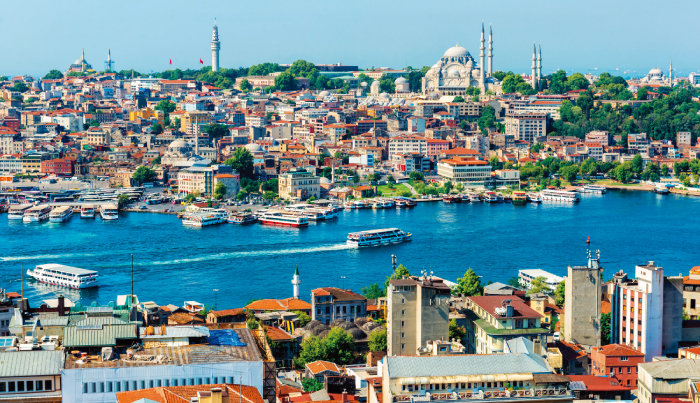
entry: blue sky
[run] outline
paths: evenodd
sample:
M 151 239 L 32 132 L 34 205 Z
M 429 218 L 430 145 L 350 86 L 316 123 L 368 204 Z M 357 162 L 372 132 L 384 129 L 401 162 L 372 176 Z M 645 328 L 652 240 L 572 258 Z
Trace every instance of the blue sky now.
M 678 75 L 700 70 L 700 25 L 696 22 L 700 11 L 700 1 L 594 0 L 579 2 L 556 0 L 458 0 L 428 1 L 352 0 L 348 1 L 324 0 L 293 1 L 287 0 L 196 0 L 127 0 L 106 2 L 101 0 L 7 0 L 1 3 L 0 24 L 4 37 L 0 44 L 0 74 L 43 74 L 54 67 L 63 70 L 85 50 L 87 60 L 101 70 L 109 48 L 118 69 L 134 68 L 145 73 L 170 68 L 169 59 L 173 60 L 173 67 L 198 69 L 200 57 L 208 64 L 210 60 L 211 27 L 215 16 L 220 30 L 222 67 L 239 67 L 268 61 L 285 63 L 302 58 L 317 63 L 343 63 L 361 66 L 416 67 L 434 64 L 446 49 L 457 42 L 478 59 L 481 21 L 494 26 L 494 70 L 529 71 L 533 41 L 541 44 L 543 51 L 543 71 L 547 73 L 561 68 L 568 71 L 614 71 L 627 76 L 641 75 L 656 65 L 666 72 L 671 57 Z

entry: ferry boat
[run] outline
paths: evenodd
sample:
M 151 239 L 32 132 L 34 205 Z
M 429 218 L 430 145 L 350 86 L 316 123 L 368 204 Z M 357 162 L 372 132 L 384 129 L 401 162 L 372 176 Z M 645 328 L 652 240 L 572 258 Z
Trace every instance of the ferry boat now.
M 347 239 L 346 243 L 351 246 L 358 247 L 380 246 L 385 245 L 396 244 L 409 241 L 411 240 L 412 234 L 403 231 L 397 228 L 388 228 L 386 229 L 379 229 L 349 233 Z
M 484 193 L 484 201 L 488 203 L 496 203 L 503 200 L 499 200 L 498 196 L 495 192 L 489 191 Z
M 372 208 L 375 209 L 383 209 L 392 208 L 395 206 L 395 202 L 393 200 L 389 199 L 375 199 L 373 203 L 372 204 Z
M 72 217 L 73 213 L 73 209 L 69 206 L 60 206 L 55 208 L 50 212 L 49 221 L 53 223 L 59 223 L 64 222 L 68 220 Z
M 527 197 L 528 202 L 538 204 L 536 203 L 541 203 L 542 201 L 541 195 L 538 193 L 529 193 L 528 192 Z
M 254 223 L 259 220 L 251 213 L 233 213 L 228 216 L 227 223 L 246 225 Z
M 199 228 L 207 226 L 221 224 L 227 222 L 228 218 L 228 214 L 226 210 L 222 209 L 204 208 L 199 211 L 185 215 L 182 222 L 186 226 L 198 227 Z
M 45 264 L 37 265 L 33 270 L 29 269 L 26 274 L 31 277 L 42 283 L 76 289 L 88 288 L 97 286 L 98 272 L 89 270 L 57 264 Z
M 308 218 L 289 212 L 281 211 L 275 211 L 271 212 L 269 211 L 264 213 L 259 217 L 259 221 L 264 225 L 282 226 L 297 227 L 307 227 L 309 223 Z
M 406 197 L 396 197 L 393 199 L 394 201 L 397 209 L 404 208 L 413 208 L 415 207 L 417 203 L 414 199 Z
M 459 196 L 444 196 L 441 200 L 445 203 L 460 203 L 462 202 L 462 198 Z
M 48 220 L 52 209 L 49 205 L 40 205 L 29 208 L 24 214 L 23 219 L 23 223 L 30 223 L 35 222 L 39 223 Z
M 470 193 L 468 196 L 469 202 L 472 203 L 477 203 L 482 201 L 478 194 L 474 193 Z
M 80 213 L 80 217 L 83 218 L 95 218 L 95 208 L 92 206 L 86 205 L 81 207 Z
M 368 207 L 367 203 L 363 200 L 354 200 L 356 201 L 351 201 L 346 203 L 344 206 L 345 209 L 361 209 L 368 208 Z
M 297 205 L 295 206 L 289 206 L 284 208 L 285 211 L 288 211 L 300 216 L 304 217 L 311 221 L 320 221 L 325 219 L 324 215 L 318 211 L 313 209 L 302 206 Z
M 606 193 L 607 189 L 603 186 L 597 185 L 583 185 L 579 190 L 579 192 L 584 193 L 598 194 L 602 194 Z
M 665 195 L 665 194 L 669 194 L 670 192 L 667 186 L 666 186 L 662 184 L 660 185 L 656 185 L 654 189 L 654 193 Z
M 32 205 L 30 204 L 22 204 L 20 205 L 11 205 L 11 206 L 8 211 L 8 219 L 11 220 L 22 220 L 26 211 L 32 207 Z
M 512 204 L 515 205 L 524 205 L 527 203 L 527 199 L 526 192 L 520 191 L 514 191 L 512 194 Z
M 557 189 L 546 189 L 541 192 L 541 196 L 543 201 L 563 202 L 568 203 L 575 203 L 580 201 L 578 194 L 574 191 L 563 190 Z
M 101 206 L 100 211 L 100 215 L 101 219 L 106 220 L 117 220 L 118 218 L 118 208 L 116 204 L 106 204 Z

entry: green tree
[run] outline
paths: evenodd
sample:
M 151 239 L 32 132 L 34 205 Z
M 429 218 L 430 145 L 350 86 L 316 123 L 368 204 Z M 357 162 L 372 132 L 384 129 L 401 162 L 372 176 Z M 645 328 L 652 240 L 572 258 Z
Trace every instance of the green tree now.
M 383 289 L 376 283 L 374 283 L 361 289 L 361 293 L 365 298 L 370 299 L 375 299 L 383 297 L 386 295 L 385 289 Z
M 143 183 L 152 182 L 157 178 L 157 173 L 152 169 L 148 167 L 144 166 L 139 166 L 134 172 L 132 176 L 133 182 L 139 186 L 141 186 Z
M 296 310 L 297 311 L 292 311 L 292 313 L 296 314 L 298 319 L 299 319 L 299 323 L 298 327 L 303 327 L 311 321 L 311 317 L 306 313 L 305 312 Z
M 646 100 L 648 96 L 648 91 L 646 87 L 642 87 L 638 89 L 637 92 L 636 96 L 638 100 Z
M 213 139 L 219 139 L 229 134 L 229 130 L 228 126 L 224 124 L 213 123 L 211 124 L 207 124 L 202 127 L 202 131 L 206 133 Z
M 559 173 L 563 179 L 570 183 L 572 183 L 576 181 L 579 170 L 579 167 L 575 165 L 567 165 L 569 166 L 564 166 L 560 168 Z
M 639 175 L 642 173 L 644 164 L 642 156 L 639 154 L 637 154 L 633 157 L 632 162 L 632 170 L 635 174 Z
M 190 203 L 194 202 L 197 196 L 196 195 L 192 193 L 188 193 L 185 197 L 184 200 L 185 202 Z
M 299 355 L 296 361 L 298 365 L 303 367 L 307 363 L 319 360 L 326 360 L 337 364 L 344 365 L 352 363 L 354 360 L 353 352 L 355 347 L 353 337 L 343 329 L 338 327 L 333 327 L 323 339 L 316 336 L 310 336 L 302 342 Z
M 369 350 L 374 352 L 385 351 L 387 350 L 387 329 L 383 327 L 376 329 L 369 334 L 369 342 L 368 344 Z
M 117 200 L 118 202 L 118 206 L 120 209 L 124 207 L 128 203 L 129 199 L 129 196 L 124 194 L 120 194 L 122 195 L 119 195 Z
M 458 325 L 455 319 L 450 319 L 448 327 L 448 334 L 450 340 L 456 339 L 458 341 L 462 342 L 466 335 L 466 329 Z
M 661 176 L 666 177 L 670 176 L 669 175 L 669 167 L 665 164 L 661 166 Z
M 610 313 L 602 313 L 601 316 L 601 345 L 605 345 L 610 344 L 610 320 L 611 318 Z
M 540 293 L 549 293 L 552 291 L 546 283 L 546 278 L 541 276 L 533 279 L 530 284 L 530 287 L 527 292 L 527 295 L 530 295 Z
M 457 283 L 452 290 L 452 294 L 461 294 L 469 296 L 481 295 L 483 291 L 483 287 L 480 276 L 478 276 L 472 268 L 469 268 L 462 277 L 457 279 Z
M 555 302 L 556 305 L 560 307 L 564 305 L 565 301 L 565 281 L 561 281 L 557 286 L 554 292 Z
M 393 81 L 390 77 L 384 76 L 382 76 L 380 80 L 379 85 L 380 92 L 385 92 L 390 94 L 395 92 L 395 86 L 394 79 Z
M 160 123 L 156 122 L 151 127 L 151 133 L 154 134 L 160 134 L 163 132 L 163 128 Z
M 410 180 L 413 181 L 420 181 L 424 180 L 424 176 L 422 172 L 416 171 L 411 171 L 411 172 L 409 175 Z
M 277 178 L 274 178 L 262 183 L 261 187 L 262 191 L 267 192 L 279 193 L 278 192 L 278 187 L 279 187 Z
M 296 89 L 296 83 L 294 75 L 287 70 L 276 77 L 274 81 L 276 89 L 282 91 L 291 91 Z
M 62 79 L 64 74 L 60 71 L 55 69 L 51 69 L 43 78 L 45 80 L 51 80 Z
M 218 200 L 223 200 L 226 194 L 227 190 L 226 186 L 222 182 L 218 182 L 215 188 L 213 193 L 213 197 Z
M 464 98 L 461 96 L 455 96 L 453 100 L 453 102 L 457 103 L 460 102 L 465 102 Z
M 387 278 L 384 285 L 384 289 L 387 289 L 391 280 L 407 278 L 407 277 L 411 276 L 410 272 L 409 271 L 403 264 L 399 264 L 394 271 L 391 276 L 387 277 Z
M 157 110 L 164 112 L 166 116 L 173 112 L 176 108 L 176 104 L 171 101 L 167 99 L 164 99 L 160 101 L 156 105 L 154 109 Z
M 17 81 L 10 90 L 22 93 L 23 93 L 29 90 L 29 88 L 26 83 L 25 83 L 22 81 Z
M 324 387 L 322 383 L 320 382 L 315 378 L 305 378 L 301 381 L 304 392 L 315 392 L 320 390 Z
M 253 178 L 254 171 L 253 156 L 247 149 L 243 147 L 238 147 L 234 152 L 232 157 L 228 159 L 223 163 L 230 166 L 234 169 L 237 170 L 241 177 L 249 178 Z
M 252 88 L 252 86 L 248 80 L 249 79 L 243 78 L 245 79 L 242 79 L 239 87 L 241 91 L 247 92 L 251 90 Z

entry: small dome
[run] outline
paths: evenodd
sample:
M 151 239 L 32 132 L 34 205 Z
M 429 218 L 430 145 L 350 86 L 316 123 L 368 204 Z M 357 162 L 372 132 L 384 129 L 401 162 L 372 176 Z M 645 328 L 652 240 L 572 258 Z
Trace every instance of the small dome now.
M 469 55 L 469 52 L 464 48 L 458 45 L 455 46 L 448 49 L 447 49 L 443 55 L 443 57 L 465 57 Z
M 407 83 L 407 80 L 403 77 L 399 77 L 393 82 L 396 84 L 400 84 Z
M 650 76 L 661 75 L 663 74 L 662 70 L 658 68 L 652 68 L 649 72 L 649 74 Z
M 260 152 L 264 152 L 264 151 L 260 145 L 256 143 L 251 143 L 244 146 L 249 152 L 253 153 Z
M 450 69 L 449 69 L 447 73 L 448 78 L 449 77 L 456 78 L 460 77 L 460 75 L 459 68 L 454 67 Z
M 185 148 L 188 146 L 186 142 L 182 139 L 177 139 L 170 143 L 169 148 L 172 149 L 180 149 Z
M 319 97 L 323 98 L 329 96 L 330 94 L 330 92 L 325 90 L 323 91 L 322 91 L 318 94 L 318 98 Z

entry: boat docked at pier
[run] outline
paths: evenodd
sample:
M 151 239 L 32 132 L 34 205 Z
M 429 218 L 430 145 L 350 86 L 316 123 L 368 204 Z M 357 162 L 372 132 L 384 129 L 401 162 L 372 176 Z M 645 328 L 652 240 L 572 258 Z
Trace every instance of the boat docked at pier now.
M 665 195 L 665 194 L 669 194 L 670 192 L 668 187 L 662 184 L 658 185 L 656 185 L 654 189 L 654 193 Z
M 526 192 L 520 191 L 514 191 L 512 194 L 512 204 L 515 205 L 525 205 L 527 202 L 527 196 Z
M 350 201 L 345 203 L 344 208 L 348 210 L 360 209 L 364 209 L 369 207 L 367 203 L 363 200 L 353 200 L 355 201 Z
M 50 212 L 49 221 L 53 223 L 61 223 L 67 221 L 72 217 L 73 213 L 73 209 L 69 206 L 60 206 L 55 208 Z
M 83 218 L 95 218 L 95 210 L 94 206 L 90 205 L 85 205 L 81 207 L 80 213 L 80 217 Z
M 23 218 L 23 223 L 39 223 L 48 220 L 52 209 L 49 205 L 37 205 L 39 206 L 34 206 L 25 211 Z
M 208 226 L 221 224 L 227 222 L 228 218 L 228 213 L 225 209 L 203 208 L 196 212 L 190 213 L 184 216 L 182 221 L 183 225 L 200 228 Z
M 229 215 L 227 221 L 228 223 L 237 224 L 243 225 L 250 224 L 257 222 L 259 220 L 252 213 L 248 213 L 242 212 L 244 213 L 233 213 Z
M 583 186 L 578 190 L 581 193 L 598 194 L 602 194 L 606 193 L 607 189 L 603 186 L 597 185 L 592 185 L 588 184 Z
M 26 211 L 30 209 L 33 206 L 30 204 L 22 204 L 18 205 L 11 205 L 8 211 L 8 219 L 11 220 L 22 220 Z
M 502 201 L 502 197 L 501 197 L 500 201 L 498 196 L 495 192 L 489 191 L 488 191 L 484 193 L 484 201 L 488 203 L 497 203 Z
M 531 203 L 538 204 L 542 202 L 542 198 L 540 194 L 541 193 L 528 193 L 527 196 L 527 201 Z
M 445 203 L 461 203 L 462 201 L 462 197 L 457 195 L 445 195 L 447 196 L 443 196 L 442 201 Z
M 541 197 L 543 201 L 559 202 L 570 203 L 575 203 L 580 201 L 578 194 L 574 191 L 555 189 L 546 189 L 541 192 Z
M 258 219 L 263 225 L 298 227 L 307 227 L 309 223 L 309 219 L 292 212 L 284 211 L 268 211 L 261 214 Z
M 482 201 L 482 200 L 477 193 L 471 193 L 468 195 L 468 199 L 470 203 L 477 203 Z
M 393 199 L 395 203 L 397 209 L 406 208 L 413 208 L 415 207 L 417 203 L 414 199 L 406 197 L 398 196 L 400 197 L 394 197 Z
M 402 243 L 411 240 L 412 234 L 396 228 L 386 228 L 349 233 L 347 239 L 346 243 L 351 246 L 358 247 L 363 247 L 378 246 Z
M 118 206 L 115 204 L 110 204 L 112 203 L 108 204 L 105 204 L 101 206 L 100 211 L 100 216 L 102 220 L 117 220 L 118 218 Z
M 372 204 L 372 208 L 375 209 L 387 209 L 395 207 L 395 203 L 393 200 L 389 199 L 375 199 Z
M 45 264 L 38 265 L 33 269 L 29 269 L 26 274 L 40 282 L 51 285 L 66 287 L 74 289 L 83 289 L 97 286 L 98 273 L 95 271 L 57 264 Z

